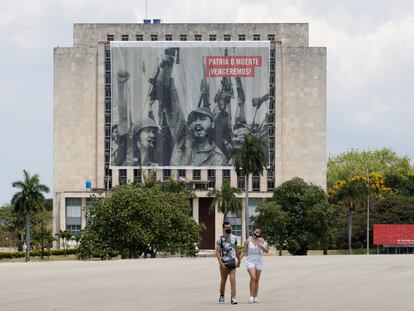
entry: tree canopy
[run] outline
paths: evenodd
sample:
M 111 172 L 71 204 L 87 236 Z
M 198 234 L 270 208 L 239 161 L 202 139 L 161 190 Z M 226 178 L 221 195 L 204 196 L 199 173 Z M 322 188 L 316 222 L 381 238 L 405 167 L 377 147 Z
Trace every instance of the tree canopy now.
M 187 192 L 168 192 L 158 187 L 140 187 L 130 184 L 117 187 L 105 197 L 95 198 L 92 204 L 86 207 L 86 214 L 88 218 L 86 227 L 81 233 L 79 252 L 80 259 L 95 256 L 106 258 L 114 251 L 121 253 L 125 257 L 133 258 L 138 257 L 150 246 L 158 251 L 171 252 L 178 252 L 184 255 L 195 255 L 203 226 L 196 223 L 190 216 L 190 203 L 191 195 Z

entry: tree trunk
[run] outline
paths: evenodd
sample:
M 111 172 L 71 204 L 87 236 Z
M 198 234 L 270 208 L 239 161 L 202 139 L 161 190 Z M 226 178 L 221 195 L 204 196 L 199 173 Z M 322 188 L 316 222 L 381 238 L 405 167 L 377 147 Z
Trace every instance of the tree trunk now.
M 352 211 L 350 208 L 348 211 L 348 244 L 349 254 L 352 254 Z
M 26 214 L 26 247 L 25 260 L 26 262 L 30 261 L 30 227 L 31 219 L 30 214 L 28 211 Z
M 42 218 L 41 231 L 41 258 L 43 261 L 44 257 L 44 227 L 43 220 Z
M 249 190 L 249 183 L 248 185 L 249 178 L 249 174 L 246 173 L 245 176 L 245 242 L 248 238 L 249 234 L 249 196 L 248 192 Z

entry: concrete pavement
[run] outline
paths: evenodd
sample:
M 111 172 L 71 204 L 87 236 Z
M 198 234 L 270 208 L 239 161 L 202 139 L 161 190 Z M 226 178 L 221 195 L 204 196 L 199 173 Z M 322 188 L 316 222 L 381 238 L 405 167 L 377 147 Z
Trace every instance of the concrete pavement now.
M 0 311 L 51 310 L 88 310 L 92 311 L 145 310 L 227 310 L 231 309 L 244 310 L 390 310 L 414 310 L 414 255 L 362 255 L 358 256 L 334 255 L 328 256 L 287 257 L 268 256 L 264 258 L 264 266 L 259 294 L 261 303 L 252 305 L 247 304 L 248 294 L 248 277 L 243 260 L 242 267 L 237 272 L 238 306 L 229 305 L 229 282 L 227 286 L 226 305 L 217 305 L 219 276 L 218 267 L 215 258 L 167 258 L 82 262 L 84 261 L 13 263 L 0 263 Z

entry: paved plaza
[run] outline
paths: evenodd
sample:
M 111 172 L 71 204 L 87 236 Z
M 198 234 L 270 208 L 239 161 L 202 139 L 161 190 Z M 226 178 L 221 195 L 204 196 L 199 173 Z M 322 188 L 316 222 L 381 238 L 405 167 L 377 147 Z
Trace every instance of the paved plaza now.
M 332 255 L 328 256 L 285 257 L 269 256 L 264 258 L 265 266 L 261 282 L 260 297 L 261 303 L 252 305 L 248 305 L 248 276 L 244 266 L 237 271 L 237 285 L 239 305 L 235 306 L 229 304 L 229 283 L 226 289 L 226 305 L 217 305 L 219 276 L 218 267 L 215 258 L 166 258 L 83 262 L 75 261 L 16 263 L 0 263 L 0 311 L 49 310 L 85 310 L 92 311 L 145 310 L 175 310 L 179 311 L 192 310 L 328 310 L 414 310 L 414 255 L 365 255 L 355 256 Z

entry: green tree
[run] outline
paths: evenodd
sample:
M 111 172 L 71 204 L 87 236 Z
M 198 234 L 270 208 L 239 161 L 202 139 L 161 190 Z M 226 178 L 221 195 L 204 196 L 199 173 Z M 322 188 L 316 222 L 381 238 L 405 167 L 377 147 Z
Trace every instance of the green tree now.
M 115 187 L 106 197 L 94 199 L 93 203 L 86 207 L 86 213 L 88 217 L 87 225 L 82 232 L 78 249 L 79 258 L 89 258 L 93 256 L 104 258 L 109 258 L 111 253 L 115 251 L 121 253 L 123 257 L 134 258 L 138 257 L 150 246 L 157 251 L 172 252 L 178 252 L 184 255 L 195 255 L 203 226 L 196 223 L 190 216 L 190 200 L 192 196 L 187 192 L 168 192 L 158 187 L 145 188 L 130 184 Z
M 55 234 L 56 237 L 60 245 L 61 241 L 64 251 L 64 256 L 66 256 L 68 245 L 69 240 L 71 240 L 72 236 L 69 230 L 59 230 L 59 232 Z
M 213 198 L 210 207 L 210 211 L 214 211 L 216 207 L 220 212 L 224 214 L 224 219 L 226 219 L 228 212 L 237 212 L 242 209 L 242 205 L 240 199 L 236 195 L 241 193 L 240 189 L 232 187 L 228 181 L 224 181 L 220 190 L 214 189 L 208 192 L 208 196 Z
M 9 204 L 4 204 L 0 209 L 0 228 L 3 233 L 4 239 L 2 242 L 3 246 L 7 241 L 7 246 L 16 245 L 19 252 L 23 250 L 25 223 L 24 217 L 23 217 L 15 212 L 13 205 Z
M 398 176 L 400 180 L 404 181 L 414 174 L 413 168 L 410 163 L 410 157 L 406 156 L 398 156 L 390 147 L 377 150 L 366 150 L 360 151 L 356 150 L 352 150 L 336 155 L 329 157 L 327 167 L 327 184 L 329 189 L 335 186 L 337 181 L 341 180 L 345 180 L 354 176 L 358 176 L 366 175 L 367 171 L 372 172 L 376 172 L 384 176 Z
M 336 185 L 329 190 L 328 192 L 332 202 L 342 204 L 347 207 L 348 231 L 348 245 L 349 253 L 352 254 L 352 241 L 353 219 L 353 215 L 359 205 L 366 208 L 366 204 L 368 195 L 374 197 L 392 193 L 392 189 L 385 186 L 384 179 L 382 175 L 376 173 L 372 173 L 367 176 L 363 175 L 359 176 L 354 176 L 348 179 L 337 181 Z
M 11 202 L 15 209 L 17 214 L 24 215 L 26 224 L 26 250 L 25 261 L 30 261 L 30 237 L 31 215 L 44 207 L 44 198 L 43 193 L 49 192 L 49 189 L 46 185 L 40 184 L 39 177 L 36 173 L 33 177 L 27 171 L 23 170 L 24 176 L 24 181 L 19 181 L 13 182 L 12 185 L 15 189 L 16 188 L 21 190 L 15 193 L 11 201 Z
M 323 189 L 312 184 L 307 184 L 302 178 L 294 178 L 279 186 L 274 191 L 273 198 L 271 203 L 264 203 L 259 210 L 259 214 L 256 219 L 265 232 L 275 232 L 272 242 L 280 244 L 284 243 L 289 252 L 294 255 L 306 255 L 309 248 L 321 248 L 326 249 L 333 232 L 333 217 L 334 211 L 329 203 L 328 198 Z M 269 219 L 265 221 L 266 217 L 271 217 L 274 216 L 275 220 Z
M 262 173 L 266 166 L 266 155 L 265 150 L 266 142 L 262 139 L 252 134 L 248 134 L 244 136 L 243 144 L 239 147 L 231 149 L 230 155 L 236 172 L 240 173 L 245 176 L 245 225 L 246 229 L 244 238 L 246 239 L 249 234 L 249 219 L 250 219 L 248 206 L 249 198 L 248 192 L 249 188 L 249 178 L 251 174 L 262 174 Z
M 286 211 L 283 211 L 282 207 L 272 200 L 268 200 L 260 203 L 256 210 L 257 214 L 253 219 L 255 226 L 263 229 L 262 235 L 268 243 L 277 247 L 280 256 L 282 255 L 282 251 L 286 243 L 288 235 L 288 231 L 289 215 Z

